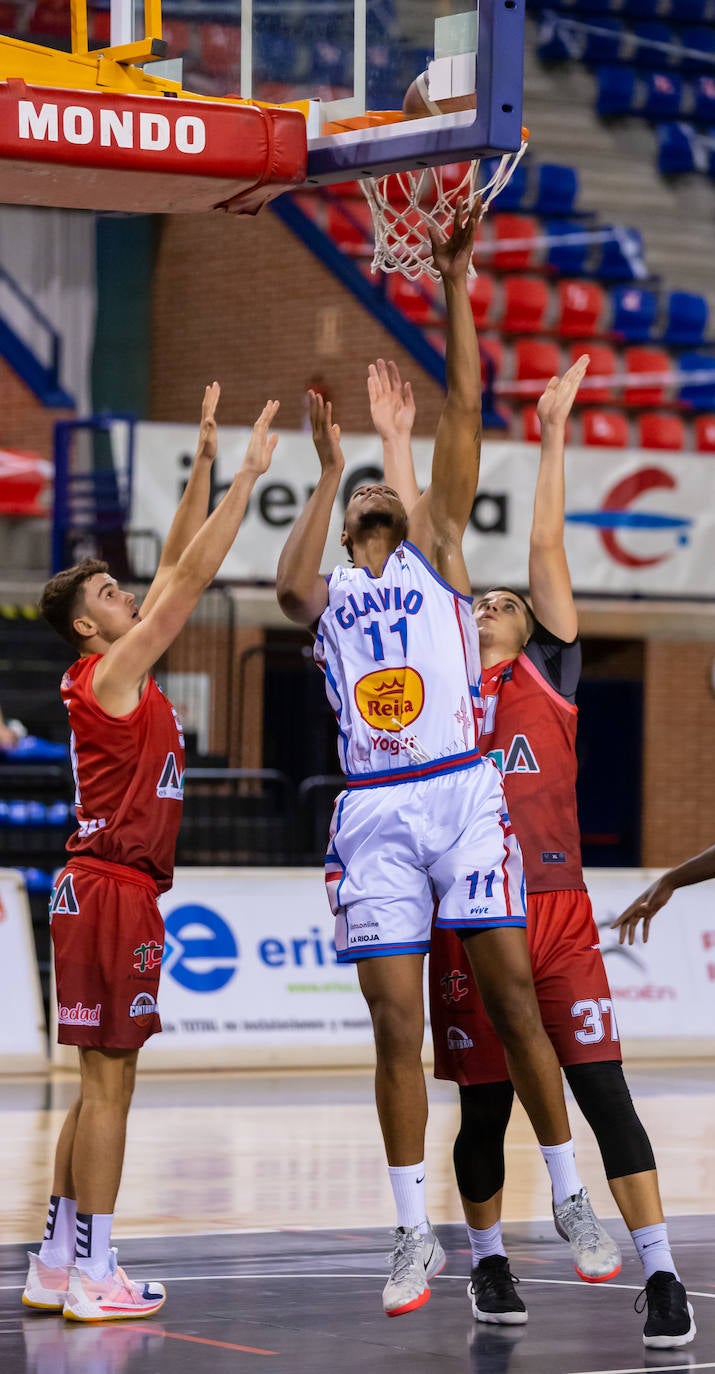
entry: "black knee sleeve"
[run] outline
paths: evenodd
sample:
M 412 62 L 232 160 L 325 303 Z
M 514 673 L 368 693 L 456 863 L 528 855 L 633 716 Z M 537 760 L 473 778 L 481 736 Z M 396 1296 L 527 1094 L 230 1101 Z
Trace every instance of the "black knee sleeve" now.
M 510 1115 L 514 1095 L 511 1083 L 507 1081 L 492 1084 L 460 1086 L 461 1118 L 460 1130 L 454 1144 L 453 1155 L 457 1183 L 462 1196 L 474 1203 L 485 1202 L 502 1188 L 504 1181 L 504 1138 Z
M 607 1178 L 612 1179 L 655 1169 L 655 1160 L 648 1136 L 635 1110 L 620 1062 L 604 1061 L 564 1067 L 564 1071 L 579 1108 L 594 1132 L 601 1154 Z

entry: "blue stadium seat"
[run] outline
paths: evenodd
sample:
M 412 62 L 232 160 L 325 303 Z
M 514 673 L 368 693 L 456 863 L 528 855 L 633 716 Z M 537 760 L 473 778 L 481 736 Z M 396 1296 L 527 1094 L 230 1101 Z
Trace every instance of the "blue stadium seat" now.
M 715 411 L 715 357 L 701 354 L 686 354 L 679 359 L 678 367 L 683 374 L 701 374 L 699 381 L 686 381 L 680 386 L 679 399 L 683 404 L 700 411 Z
M 631 31 L 635 45 L 630 59 L 637 67 L 655 69 L 677 65 L 677 58 L 671 56 L 660 47 L 655 47 L 651 44 L 676 46 L 674 33 L 667 24 L 642 22 L 632 24 Z
M 636 112 L 636 102 L 637 94 L 636 75 L 634 69 L 623 65 L 601 67 L 597 72 L 597 97 L 596 106 L 597 112 L 601 117 L 624 116 Z
M 534 213 L 543 217 L 569 216 L 573 213 L 579 190 L 579 180 L 576 168 L 567 165 L 546 163 L 538 164 L 534 199 L 529 208 Z
M 500 193 L 494 207 L 502 212 L 511 212 L 521 210 L 527 187 L 527 168 L 524 158 L 515 169 L 508 183 Z M 484 185 L 489 181 L 496 171 L 500 158 L 489 158 L 482 161 L 481 167 L 480 184 Z
M 600 259 L 593 274 L 603 281 L 624 282 L 637 280 L 646 275 L 644 257 L 643 239 L 640 231 L 632 227 L 617 226 L 618 237 L 602 243 Z M 615 226 L 601 225 L 602 230 L 610 229 Z
M 574 243 L 559 243 L 560 239 L 576 234 L 580 235 L 584 232 L 576 226 L 562 221 L 549 221 L 544 226 L 544 232 L 552 241 L 547 248 L 545 264 L 548 270 L 563 276 L 580 276 L 584 274 L 591 251 L 591 244 L 584 238 Z
M 626 0 L 625 6 L 618 0 L 614 0 L 613 9 L 625 14 L 629 19 L 656 20 L 661 12 L 661 5 L 660 0 Z
M 675 346 L 699 346 L 703 341 L 707 328 L 709 312 L 708 302 L 705 296 L 681 291 L 673 291 L 668 294 L 666 309 L 666 322 L 662 338 L 664 343 Z
M 612 294 L 613 313 L 610 331 L 620 339 L 629 342 L 645 342 L 650 339 L 657 309 L 657 297 L 654 292 L 631 285 L 615 288 Z
M 712 9 L 711 0 L 670 0 L 670 17 L 680 23 L 689 24 L 705 23 L 712 15 Z
M 704 74 L 712 75 L 713 71 L 712 59 L 715 55 L 715 26 L 708 27 L 700 26 L 695 28 L 683 27 L 679 33 L 680 41 L 684 49 L 703 54 L 700 59 L 697 55 L 681 57 L 680 69 L 685 73 Z
M 583 51 L 581 60 L 589 66 L 597 66 L 619 61 L 622 43 L 626 32 L 624 24 L 619 20 L 607 18 L 599 19 L 597 25 L 599 33 L 589 33 L 583 36 L 584 42 Z
M 696 79 L 693 86 L 694 102 L 692 116 L 696 122 L 709 123 L 715 123 L 715 69 L 712 76 L 701 76 Z
M 679 123 L 669 123 L 656 126 L 658 146 L 658 168 L 662 175 L 678 175 L 697 171 L 696 163 L 694 137 L 695 132 L 690 125 Z
M 559 23 L 557 15 L 549 14 L 541 18 L 537 37 L 537 54 L 540 60 L 546 64 L 568 61 L 572 57 L 573 39 Z M 609 54 L 603 61 L 614 60 L 615 54 Z
M 683 81 L 676 73 L 650 72 L 643 76 L 643 99 L 640 112 L 644 117 L 659 120 L 676 119 L 680 116 L 683 99 Z

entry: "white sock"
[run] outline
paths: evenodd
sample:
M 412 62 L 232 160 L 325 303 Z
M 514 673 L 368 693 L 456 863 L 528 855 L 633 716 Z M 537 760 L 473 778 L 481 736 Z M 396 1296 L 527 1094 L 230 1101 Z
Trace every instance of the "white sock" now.
M 643 1265 L 646 1281 L 657 1271 L 672 1273 L 679 1278 L 670 1249 L 667 1231 L 667 1226 L 665 1222 L 632 1230 L 631 1235 L 639 1257 Z
M 583 1186 L 576 1167 L 573 1140 L 569 1140 L 561 1144 L 549 1146 L 540 1146 L 541 1152 L 547 1166 L 552 1186 L 554 1202 L 557 1207 L 568 1198 L 580 1192 Z
M 76 1200 L 55 1195 L 50 1198 L 47 1221 L 44 1236 L 39 1253 L 41 1260 L 50 1267 L 62 1267 L 74 1264 L 75 1251 Z
M 76 1220 L 76 1256 L 75 1263 L 80 1270 L 94 1280 L 100 1280 L 110 1272 L 111 1264 L 110 1244 L 113 1214 L 86 1214 L 78 1213 Z
M 476 1267 L 481 1259 L 496 1255 L 507 1257 L 503 1244 L 501 1226 L 501 1222 L 499 1221 L 491 1227 L 486 1229 L 475 1229 L 467 1225 L 467 1231 L 472 1253 L 472 1266 Z
M 417 1228 L 424 1232 L 428 1229 L 426 1213 L 425 1166 L 424 1161 L 411 1166 L 401 1167 L 387 1166 L 397 1210 L 397 1227 Z

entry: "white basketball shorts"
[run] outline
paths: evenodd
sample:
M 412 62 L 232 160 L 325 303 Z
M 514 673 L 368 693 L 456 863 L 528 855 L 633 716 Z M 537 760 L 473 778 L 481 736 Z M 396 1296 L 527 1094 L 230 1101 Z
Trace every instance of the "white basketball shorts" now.
M 426 779 L 349 789 L 336 798 L 326 858 L 326 886 L 335 921 L 335 943 L 339 962 L 350 962 L 368 957 L 427 952 L 435 903 L 439 903 L 437 925 L 454 929 L 476 929 L 525 925 L 525 890 L 521 852 L 507 813 L 500 771 L 487 757 L 471 768 Z

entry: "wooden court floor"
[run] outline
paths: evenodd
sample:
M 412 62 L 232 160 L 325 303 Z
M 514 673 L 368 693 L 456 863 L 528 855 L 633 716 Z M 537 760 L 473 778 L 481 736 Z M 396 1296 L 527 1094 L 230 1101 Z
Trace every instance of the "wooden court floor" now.
M 446 1272 L 434 1283 L 432 1300 L 422 1311 L 388 1323 L 379 1307 L 393 1211 L 368 1073 L 140 1075 L 129 1130 L 126 1164 L 115 1229 L 122 1261 L 136 1278 L 166 1278 L 170 1297 L 154 1323 L 74 1329 L 59 1318 L 29 1315 L 19 1305 L 27 1245 L 41 1239 L 55 1137 L 77 1085 L 73 1077 L 0 1081 L 0 1370 L 5 1374 L 129 1374 L 138 1371 L 249 1369 L 268 1360 L 276 1374 L 444 1370 L 488 1374 L 620 1374 L 651 1369 L 715 1369 L 715 1088 L 709 1064 L 636 1065 L 628 1075 L 639 1112 L 653 1140 L 678 1264 L 694 1299 L 699 1336 L 685 1351 L 644 1352 L 632 1304 L 641 1287 L 640 1269 L 620 1218 L 611 1224 L 623 1247 L 624 1268 L 616 1282 L 595 1288 L 576 1281 L 567 1248 L 553 1232 L 547 1174 L 521 1109 L 516 1107 L 508 1138 L 505 1218 L 512 1266 L 520 1276 L 530 1315 L 527 1327 L 507 1331 L 474 1325 L 465 1293 L 469 1264 L 450 1158 L 458 1114 L 452 1085 L 432 1083 L 427 1155 L 429 1211 L 450 1255 Z M 615 1217 L 593 1137 L 570 1104 L 580 1170 L 602 1217 Z

